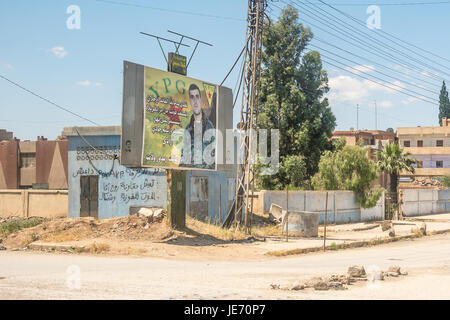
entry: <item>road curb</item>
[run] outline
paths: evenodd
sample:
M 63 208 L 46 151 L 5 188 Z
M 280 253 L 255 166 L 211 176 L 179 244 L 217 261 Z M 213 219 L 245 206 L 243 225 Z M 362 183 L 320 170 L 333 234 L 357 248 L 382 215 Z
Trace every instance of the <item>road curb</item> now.
M 360 247 L 372 246 L 405 240 L 420 238 L 433 235 L 442 234 L 450 232 L 450 229 L 446 229 L 444 230 L 439 230 L 430 232 L 425 235 L 413 234 L 393 237 L 385 238 L 376 238 L 368 240 L 357 241 L 349 243 L 334 244 L 334 246 L 328 245 L 325 247 L 327 251 L 335 251 L 341 249 L 359 248 Z M 323 246 L 315 246 L 317 247 L 302 248 L 287 250 L 281 250 L 269 251 L 265 253 L 265 255 L 274 256 L 287 256 L 292 255 L 305 254 L 314 252 L 323 251 Z

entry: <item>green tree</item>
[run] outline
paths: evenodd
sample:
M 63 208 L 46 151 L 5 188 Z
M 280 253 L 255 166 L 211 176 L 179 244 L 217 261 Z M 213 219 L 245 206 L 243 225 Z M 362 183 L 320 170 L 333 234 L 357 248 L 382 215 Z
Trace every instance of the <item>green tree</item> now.
M 408 158 L 411 154 L 407 152 L 405 153 L 403 148 L 400 147 L 398 143 L 391 143 L 386 145 L 382 151 L 378 151 L 377 155 L 378 159 L 377 163 L 379 171 L 384 172 L 390 175 L 390 192 L 392 201 L 395 203 L 397 202 L 397 196 L 398 176 L 401 171 L 405 170 L 409 172 L 414 173 L 414 168 L 412 165 L 416 163 L 416 159 Z
M 378 177 L 376 163 L 367 157 L 367 149 L 360 146 L 344 146 L 343 148 L 334 152 L 328 151 L 321 158 L 318 171 L 312 179 L 312 184 L 315 190 L 350 190 L 355 193 L 357 202 L 361 207 L 366 208 L 374 207 L 382 194 L 383 188 L 371 188 L 370 183 Z
M 443 83 L 440 94 L 439 99 L 439 124 L 442 125 L 442 118 L 445 117 L 449 117 L 450 119 L 450 104 L 449 95 L 446 86 L 445 81 L 443 81 Z
M 450 186 L 450 175 L 446 175 L 442 176 L 442 177 L 440 181 L 441 185 L 447 188 L 449 188 Z
M 263 44 L 260 101 L 258 121 L 258 127 L 262 129 L 279 129 L 280 135 L 279 147 L 280 163 L 280 169 L 277 174 L 270 176 L 259 176 L 258 181 L 262 188 L 280 189 L 288 185 L 308 188 L 312 177 L 317 170 L 321 154 L 326 150 L 332 149 L 331 135 L 336 123 L 336 119 L 332 112 L 327 99 L 322 97 L 328 92 L 328 77 L 326 71 L 322 69 L 321 55 L 316 51 L 304 52 L 307 44 L 313 37 L 311 30 L 298 22 L 298 11 L 291 6 L 287 6 L 277 21 L 272 24 L 266 23 L 263 35 Z

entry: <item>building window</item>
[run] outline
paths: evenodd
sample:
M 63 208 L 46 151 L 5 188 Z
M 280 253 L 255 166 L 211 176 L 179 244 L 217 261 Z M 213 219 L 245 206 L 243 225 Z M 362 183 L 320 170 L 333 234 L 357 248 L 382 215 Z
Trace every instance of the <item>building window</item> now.
M 405 140 L 403 143 L 403 146 L 406 147 L 410 147 L 410 141 L 409 140 Z
M 443 145 L 443 140 L 437 140 L 436 143 L 437 148 L 438 147 L 442 147 Z
M 443 161 L 436 161 L 436 168 L 443 168 Z
M 423 140 L 418 140 L 417 143 L 417 147 L 423 147 Z
M 25 168 L 36 167 L 36 162 L 35 153 L 20 153 L 20 166 L 21 168 Z
M 417 164 L 417 168 L 423 168 L 423 161 L 417 161 L 416 164 Z

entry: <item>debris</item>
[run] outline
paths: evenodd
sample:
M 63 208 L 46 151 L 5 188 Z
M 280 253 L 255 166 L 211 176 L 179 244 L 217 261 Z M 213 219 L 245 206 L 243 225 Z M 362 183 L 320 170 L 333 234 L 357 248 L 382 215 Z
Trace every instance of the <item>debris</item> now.
M 390 228 L 392 229 L 389 229 L 389 236 L 391 237 L 395 237 L 395 232 L 394 228 Z
M 288 289 L 296 291 L 301 290 L 302 290 L 306 287 L 304 285 L 298 282 L 294 282 L 294 284 Z
M 323 282 L 323 279 L 320 277 L 314 277 L 312 278 L 305 283 L 305 286 L 309 288 L 313 288 L 317 283 L 322 282 Z
M 394 277 L 398 277 L 399 274 L 395 272 L 387 272 L 387 276 Z
M 331 282 L 328 282 L 327 286 L 332 289 L 337 290 L 345 290 L 348 288 L 344 287 L 344 286 L 341 282 L 335 281 L 337 282 L 333 281 L 329 281 Z
M 419 229 L 422 234 L 425 235 L 426 235 L 426 224 L 427 223 L 423 222 L 420 227 L 420 229 Z
M 283 214 L 283 211 L 281 206 L 272 203 L 270 207 L 269 214 L 269 218 L 277 222 L 281 222 Z
M 401 273 L 401 268 L 398 266 L 390 266 L 387 271 L 389 273 L 396 273 L 398 275 L 402 274 Z
M 279 290 L 280 289 L 280 285 L 274 284 L 270 284 L 271 288 L 271 289 L 275 290 Z
M 323 281 L 319 281 L 315 283 L 314 288 L 316 290 L 329 290 L 329 287 L 327 282 Z
M 348 272 L 347 272 L 350 277 L 354 278 L 358 278 L 366 275 L 365 270 L 363 266 L 352 266 L 348 268 Z
M 137 213 L 138 216 L 144 216 L 149 217 L 153 216 L 154 212 L 153 214 L 153 209 L 149 208 L 140 208 Z
M 391 225 L 391 221 L 385 221 L 380 224 L 382 225 L 380 225 L 383 232 L 388 230 L 392 227 Z
M 0 246 L 0 250 L 7 250 L 7 248 L 3 246 Z

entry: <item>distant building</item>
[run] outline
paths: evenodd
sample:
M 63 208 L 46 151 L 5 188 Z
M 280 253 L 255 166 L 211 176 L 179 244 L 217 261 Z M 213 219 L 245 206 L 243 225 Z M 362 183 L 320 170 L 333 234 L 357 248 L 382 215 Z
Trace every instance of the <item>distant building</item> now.
M 6 131 L 5 129 L 0 129 L 0 141 L 9 140 L 13 139 L 13 133 L 11 132 Z
M 354 146 L 358 144 L 359 141 L 362 141 L 363 146 L 370 149 L 369 154 L 369 158 L 376 161 L 377 153 L 379 151 L 381 151 L 386 144 L 395 142 L 396 138 L 394 130 L 392 128 L 388 128 L 386 131 L 382 130 L 356 130 L 356 131 L 352 129 L 348 131 L 334 131 L 331 139 L 337 139 L 343 137 L 346 141 L 346 145 Z M 372 186 L 379 185 L 386 189 L 389 189 L 390 178 L 388 174 L 384 173 L 381 173 L 376 180 L 372 182 Z
M 416 168 L 414 174 L 406 172 L 402 172 L 400 176 L 400 180 L 403 184 L 412 183 L 421 184 L 425 181 L 431 185 L 430 180 L 435 180 L 442 176 L 450 173 L 450 119 L 443 117 L 441 126 L 419 127 L 401 127 L 397 129 L 397 136 L 400 146 L 403 147 L 405 152 L 411 152 L 411 157 L 417 160 Z
M 47 189 L 67 189 L 67 140 L 56 140 L 50 141 L 41 136 L 35 141 L 21 141 L 18 139 L 12 139 L 0 142 L 0 189 L 24 189 L 28 188 Z

